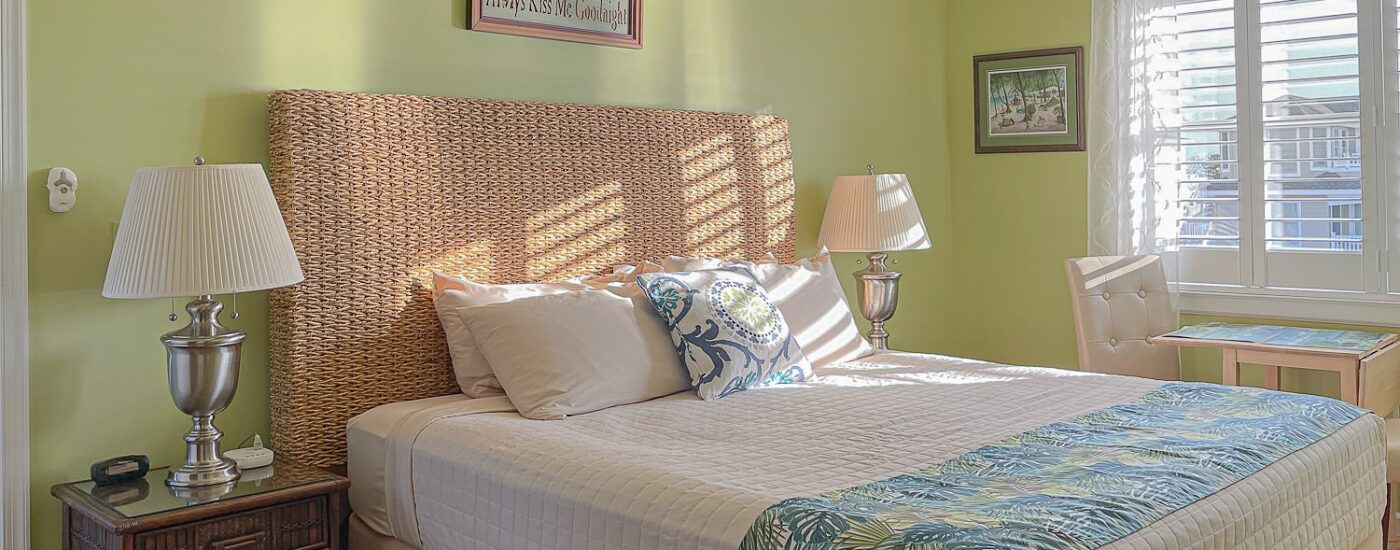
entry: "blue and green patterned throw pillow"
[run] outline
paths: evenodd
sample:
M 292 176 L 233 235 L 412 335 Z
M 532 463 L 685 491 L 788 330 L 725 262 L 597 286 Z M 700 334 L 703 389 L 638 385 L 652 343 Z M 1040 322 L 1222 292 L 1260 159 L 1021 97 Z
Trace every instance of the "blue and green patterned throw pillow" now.
M 652 305 L 667 325 L 672 339 L 691 377 L 692 385 L 702 399 L 713 400 L 750 388 L 805 381 L 813 376 L 811 366 L 791 334 L 782 314 L 751 272 L 741 266 L 703 271 L 642 274 L 637 279 Z

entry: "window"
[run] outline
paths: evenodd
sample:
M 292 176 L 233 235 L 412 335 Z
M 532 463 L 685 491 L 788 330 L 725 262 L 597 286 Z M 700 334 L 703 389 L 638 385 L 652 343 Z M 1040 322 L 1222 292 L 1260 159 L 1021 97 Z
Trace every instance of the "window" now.
M 1360 217 L 1361 207 L 1361 201 L 1350 201 L 1342 203 L 1335 203 L 1330 206 L 1330 236 L 1333 240 L 1333 249 L 1355 252 L 1360 252 L 1362 238 Z
M 1400 302 L 1400 211 L 1400 175 L 1391 156 L 1400 157 L 1395 128 L 1400 126 L 1400 56 L 1397 49 L 1398 11 L 1394 0 L 1182 0 L 1166 2 L 1151 14 L 1151 35 L 1158 46 L 1148 61 L 1155 99 L 1151 106 L 1155 122 L 1155 179 L 1175 186 L 1177 206 L 1177 271 L 1186 292 Z

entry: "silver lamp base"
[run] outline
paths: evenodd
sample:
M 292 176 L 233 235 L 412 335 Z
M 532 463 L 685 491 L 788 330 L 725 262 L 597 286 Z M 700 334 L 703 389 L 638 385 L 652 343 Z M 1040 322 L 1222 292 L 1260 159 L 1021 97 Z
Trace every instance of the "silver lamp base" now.
M 888 268 L 886 264 L 887 254 L 882 252 L 873 252 L 868 255 L 868 265 L 866 269 L 853 273 L 860 284 L 859 304 L 862 314 L 872 325 L 868 338 L 873 348 L 878 351 L 888 351 L 888 334 L 883 325 L 892 317 L 897 307 L 898 295 L 898 285 L 901 274 Z
M 227 484 L 239 480 L 240 474 L 235 462 L 222 456 L 220 448 L 221 432 L 213 426 L 213 415 L 193 416 L 194 427 L 185 436 L 187 447 L 185 464 L 168 472 L 166 484 L 178 488 L 202 487 Z
M 161 339 L 167 349 L 169 387 L 177 408 L 192 417 L 193 428 L 185 435 L 186 457 L 184 464 L 171 470 L 166 481 L 167 485 L 177 488 L 205 487 L 232 483 L 240 477 L 235 462 L 223 457 L 220 450 L 221 432 L 213 425 L 214 415 L 226 409 L 235 393 L 238 380 L 241 344 L 246 337 L 245 333 L 222 326 L 217 319 L 223 305 L 206 294 L 188 303 L 186 309 L 191 317 L 190 323 L 181 329 L 164 335 Z

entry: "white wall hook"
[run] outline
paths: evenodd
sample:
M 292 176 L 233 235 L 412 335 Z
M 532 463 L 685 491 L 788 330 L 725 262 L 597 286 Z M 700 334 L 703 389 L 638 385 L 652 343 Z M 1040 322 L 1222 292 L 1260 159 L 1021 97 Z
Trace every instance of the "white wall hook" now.
M 52 211 L 58 213 L 67 212 L 73 208 L 76 203 L 76 193 L 78 186 L 78 180 L 75 172 L 68 168 L 62 167 L 56 167 L 49 171 L 46 187 L 49 191 L 49 206 Z

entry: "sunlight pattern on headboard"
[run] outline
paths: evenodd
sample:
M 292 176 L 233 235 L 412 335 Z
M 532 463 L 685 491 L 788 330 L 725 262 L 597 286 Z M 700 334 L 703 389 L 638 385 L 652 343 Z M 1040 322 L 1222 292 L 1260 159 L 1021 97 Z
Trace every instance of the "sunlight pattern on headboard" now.
M 272 445 L 286 456 L 318 466 L 344 463 L 347 419 L 380 404 L 457 393 L 442 332 L 431 302 L 431 271 L 442 270 L 487 283 L 548 281 L 601 272 L 612 265 L 675 254 L 754 258 L 770 251 L 786 261 L 795 257 L 794 189 L 786 120 L 772 116 L 563 104 L 294 90 L 270 96 L 270 178 L 307 279 L 302 283 L 270 295 Z

